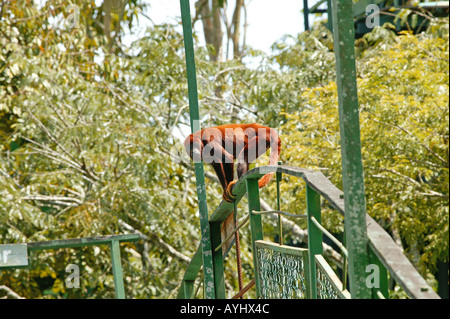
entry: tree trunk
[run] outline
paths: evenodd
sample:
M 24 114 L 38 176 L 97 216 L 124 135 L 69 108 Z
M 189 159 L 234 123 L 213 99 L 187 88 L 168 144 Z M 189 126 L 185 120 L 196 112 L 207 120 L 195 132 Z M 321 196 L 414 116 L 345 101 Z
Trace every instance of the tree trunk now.
M 196 7 L 196 15 L 202 20 L 203 28 L 205 39 L 206 44 L 212 48 L 209 52 L 210 60 L 215 62 L 220 61 L 220 57 L 222 45 L 222 39 L 223 35 L 220 16 L 220 8 L 215 1 L 205 0 L 198 0 L 195 5 Z
M 104 14 L 103 17 L 103 23 L 104 33 L 107 38 L 109 47 L 110 49 L 111 47 L 111 0 L 105 0 L 103 4 L 103 10 Z
M 125 8 L 127 4 L 127 0 L 104 0 L 103 5 L 103 30 L 106 37 L 108 41 L 108 48 L 110 53 L 115 52 L 116 48 L 116 43 L 121 43 L 120 33 L 121 27 L 121 23 Z M 113 18 L 112 14 L 117 15 L 117 18 Z M 114 30 L 114 35 L 112 34 Z
M 215 56 L 216 60 L 213 61 L 221 61 L 222 51 L 223 37 L 222 24 L 220 12 L 220 7 L 216 4 L 213 3 L 213 35 L 213 45 L 215 52 Z
M 242 53 L 240 42 L 241 30 L 241 17 L 242 9 L 245 8 L 245 0 L 236 0 L 236 4 L 233 13 L 231 24 L 228 23 L 226 12 L 226 2 L 223 4 L 224 8 L 221 7 L 218 0 L 198 0 L 195 5 L 196 7 L 196 16 L 194 19 L 194 23 L 198 18 L 202 21 L 204 34 L 206 43 L 211 49 L 209 53 L 210 61 L 219 62 L 223 59 L 223 49 L 224 39 L 223 24 L 225 25 L 227 36 L 226 43 L 231 40 L 233 47 L 233 58 L 240 58 Z
M 240 37 L 240 33 L 241 13 L 244 2 L 244 0 L 236 0 L 236 5 L 233 16 L 232 21 L 233 30 L 232 32 L 233 54 L 233 58 L 238 59 L 240 58 L 241 52 L 239 43 Z

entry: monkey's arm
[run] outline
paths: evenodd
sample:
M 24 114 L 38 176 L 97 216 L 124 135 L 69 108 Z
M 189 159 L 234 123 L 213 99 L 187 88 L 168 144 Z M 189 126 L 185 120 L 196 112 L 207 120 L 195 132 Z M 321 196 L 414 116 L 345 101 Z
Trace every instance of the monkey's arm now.
M 223 189 L 223 199 L 228 202 L 232 202 L 235 196 L 231 192 L 231 188 L 235 181 L 233 181 L 234 177 L 234 157 L 223 147 L 221 142 L 214 139 L 206 143 L 203 148 L 202 157 L 204 162 L 212 165 L 218 177 Z

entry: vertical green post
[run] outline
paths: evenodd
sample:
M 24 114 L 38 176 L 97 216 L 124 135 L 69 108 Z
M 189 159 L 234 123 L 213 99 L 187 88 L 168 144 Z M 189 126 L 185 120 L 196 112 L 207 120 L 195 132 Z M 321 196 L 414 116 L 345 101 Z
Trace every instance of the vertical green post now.
M 395 24 L 396 30 L 398 33 L 401 29 L 401 19 L 397 18 L 397 20 Z M 394 7 L 398 10 L 402 9 L 400 7 L 400 0 L 395 0 L 393 1 Z M 397 15 L 397 12 L 396 13 Z
M 224 271 L 223 258 L 223 254 L 222 249 L 215 251 L 216 247 L 218 247 L 221 243 L 221 223 L 217 222 L 210 222 L 211 236 L 212 247 L 213 253 L 213 263 L 215 287 L 215 299 L 226 299 L 225 286 Z
M 194 290 L 194 285 L 195 281 L 189 280 L 185 280 L 181 283 L 183 284 L 182 290 L 183 288 L 183 294 L 179 297 L 177 298 L 182 299 L 192 299 L 195 297 L 193 296 Z
M 332 32 L 333 32 L 333 22 L 332 7 L 331 0 L 326 0 L 327 4 L 327 21 L 326 25 L 328 29 Z
M 206 197 L 206 189 L 204 175 L 203 162 L 195 163 L 195 171 L 199 209 L 201 232 L 202 255 L 203 261 L 205 298 L 211 299 L 215 298 L 214 276 L 213 263 L 213 257 L 211 245 L 211 234 Z M 189 0 L 180 0 L 180 1 L 186 60 L 190 117 L 191 131 L 193 133 L 199 130 L 199 112 L 195 62 L 192 30 Z
M 112 270 L 114 279 L 115 289 L 116 299 L 125 299 L 125 295 L 123 278 L 123 274 L 121 262 L 120 249 L 119 241 L 115 240 L 112 240 L 110 245 L 111 247 Z
M 367 248 L 368 244 L 366 224 L 366 207 L 360 136 L 358 99 L 357 92 L 354 40 L 355 35 L 352 8 L 352 0 L 332 0 L 332 9 L 334 44 L 336 60 L 336 75 L 338 95 L 342 166 L 345 210 L 345 224 L 346 240 L 349 257 L 348 262 L 351 298 L 370 298 L 371 292 L 365 284 L 366 275 L 365 270 L 368 260 Z
M 282 173 L 278 172 L 276 172 L 276 176 L 277 196 L 277 210 L 279 211 L 281 210 L 280 199 L 280 184 L 282 177 Z M 282 215 L 278 214 L 278 219 L 279 239 L 279 244 L 282 245 L 283 245 L 283 238 L 282 223 L 281 216 Z M 282 165 L 282 162 L 280 161 L 279 160 L 278 165 Z
M 311 299 L 317 299 L 316 267 L 315 260 L 315 255 L 323 253 L 323 235 L 321 230 L 311 221 L 311 217 L 314 217 L 320 224 L 321 218 L 320 195 L 315 191 L 307 185 L 306 187 L 307 205 L 307 211 L 308 243 L 309 257 L 310 291 L 310 295 Z
M 309 15 L 308 0 L 303 0 L 303 7 L 304 21 L 304 25 L 305 31 L 309 30 Z
M 252 214 L 252 210 L 260 211 L 260 203 L 259 190 L 258 179 L 252 179 L 248 178 L 246 181 L 247 188 L 248 202 L 248 206 L 250 219 L 250 223 L 252 244 L 253 257 L 254 267 L 255 281 L 257 296 L 258 299 L 260 296 L 259 270 L 257 266 L 257 255 L 255 241 L 263 239 L 261 216 L 259 215 Z

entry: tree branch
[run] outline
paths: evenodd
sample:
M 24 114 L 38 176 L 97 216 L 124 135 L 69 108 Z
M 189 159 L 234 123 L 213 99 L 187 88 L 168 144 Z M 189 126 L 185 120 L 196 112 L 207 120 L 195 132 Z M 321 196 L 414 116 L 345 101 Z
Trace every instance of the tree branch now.
M 403 178 L 404 179 L 410 183 L 411 183 L 418 187 L 421 187 L 421 184 L 415 180 L 411 178 L 410 177 L 403 174 L 392 169 L 382 168 L 380 168 L 380 172 L 381 171 L 389 172 Z
M 152 232 L 148 235 L 146 235 L 141 232 L 125 222 L 119 218 L 119 225 L 128 231 L 139 234 L 143 240 L 153 243 L 159 247 L 171 256 L 180 261 L 184 263 L 189 264 L 192 259 L 176 250 L 174 247 L 167 243 L 162 240 L 157 233 Z
M 84 204 L 83 203 L 82 201 L 76 198 L 63 196 L 53 196 L 43 195 L 37 194 L 39 195 L 31 195 L 23 196 L 22 199 L 25 200 L 33 200 L 46 201 L 53 202 L 57 204 L 68 206 L 78 206 L 73 203 L 80 205 Z
M 7 295 L 15 299 L 26 299 L 15 292 L 10 288 L 5 285 L 0 285 L 0 291 L 5 291 Z
M 448 161 L 443 158 L 432 150 L 426 145 L 420 141 L 417 137 L 406 129 L 398 125 L 393 124 L 389 123 L 373 118 L 374 121 L 383 125 L 393 127 L 403 132 L 411 137 L 412 137 L 415 142 L 426 150 L 435 157 L 445 164 L 448 165 Z M 368 111 L 366 111 L 375 117 L 379 118 L 375 113 Z

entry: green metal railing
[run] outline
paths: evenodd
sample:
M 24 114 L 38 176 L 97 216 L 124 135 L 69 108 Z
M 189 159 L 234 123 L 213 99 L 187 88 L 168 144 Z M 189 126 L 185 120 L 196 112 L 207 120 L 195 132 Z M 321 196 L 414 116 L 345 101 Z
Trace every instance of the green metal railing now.
M 338 240 L 320 224 L 321 216 L 320 209 L 323 199 L 346 218 L 343 192 L 334 186 L 322 173 L 289 166 L 263 166 L 248 171 L 235 185 L 233 192 L 238 203 L 247 193 L 248 201 L 248 218 L 250 222 L 255 278 L 256 293 L 259 298 L 346 298 L 356 298 L 343 284 L 346 274 L 339 278 L 323 256 L 323 234 L 334 241 Z M 262 230 L 262 216 L 270 212 L 260 211 L 258 179 L 269 172 L 289 175 L 302 178 L 307 186 L 308 249 L 302 249 L 265 241 Z M 388 234 L 370 216 L 366 215 L 365 222 L 367 227 L 368 245 L 366 249 L 368 253 L 369 265 L 377 268 L 379 281 L 369 287 L 367 281 L 371 273 L 366 273 L 362 281 L 355 283 L 368 290 L 370 298 L 388 298 L 388 273 L 404 290 L 410 298 L 440 298 L 421 276 Z M 193 287 L 201 267 L 201 255 L 197 252 L 188 267 L 178 294 L 178 298 L 195 298 L 194 291 L 185 287 Z M 210 218 L 210 223 L 221 223 L 233 210 L 233 204 L 222 201 Z M 297 215 L 277 210 L 272 212 L 292 217 L 305 218 L 305 215 Z M 346 246 L 339 242 L 343 257 L 347 258 Z M 223 282 L 224 273 L 214 273 L 221 276 L 219 282 Z M 247 217 L 245 217 L 239 228 L 247 223 Z M 225 293 L 219 297 L 225 299 Z M 216 250 L 222 254 L 222 249 Z M 285 290 L 280 289 L 284 286 Z
M 112 272 L 114 280 L 115 294 L 117 299 L 125 299 L 125 294 L 120 249 L 119 244 L 125 242 L 134 242 L 140 239 L 140 234 L 127 234 L 125 235 L 116 235 L 92 237 L 58 240 L 25 243 L 23 244 L 10 244 L 0 245 L 0 255 L 8 257 L 6 258 L 0 258 L 0 270 L 3 269 L 30 268 L 30 256 L 31 252 L 46 250 L 76 248 L 92 246 L 109 245 L 111 250 L 111 254 Z

